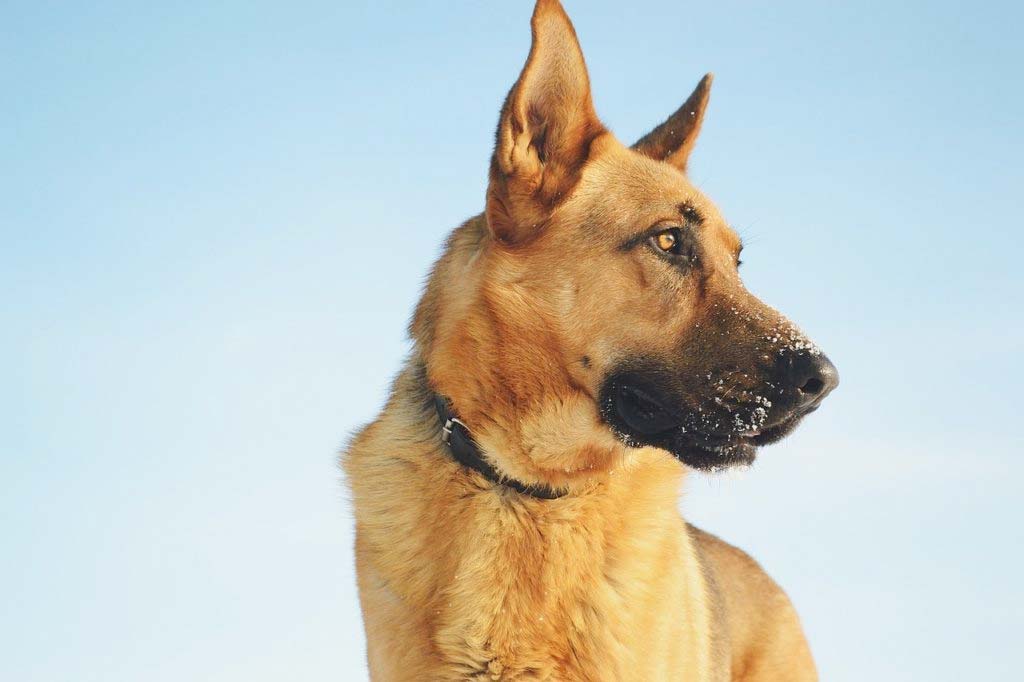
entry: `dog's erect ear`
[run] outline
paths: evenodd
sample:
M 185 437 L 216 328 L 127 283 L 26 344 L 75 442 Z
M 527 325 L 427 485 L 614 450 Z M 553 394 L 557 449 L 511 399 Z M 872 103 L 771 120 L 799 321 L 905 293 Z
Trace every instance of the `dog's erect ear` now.
M 699 134 L 710 93 L 713 75 L 709 73 L 704 76 L 684 104 L 662 124 L 634 144 L 633 149 L 657 160 L 668 162 L 682 171 L 686 171 L 687 161 Z
M 572 188 L 587 157 L 591 142 L 604 131 L 593 109 L 586 65 L 572 24 L 558 0 L 538 0 L 532 19 L 532 47 L 524 69 L 505 101 L 499 121 L 487 195 L 486 216 L 492 232 L 499 241 L 510 244 L 525 241 L 543 224 L 552 209 Z

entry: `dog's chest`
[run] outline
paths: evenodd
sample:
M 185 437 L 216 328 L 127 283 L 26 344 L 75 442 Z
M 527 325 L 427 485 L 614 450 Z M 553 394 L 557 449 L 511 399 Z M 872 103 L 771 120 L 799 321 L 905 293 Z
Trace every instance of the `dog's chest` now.
M 433 617 L 433 642 L 442 659 L 445 679 L 540 680 L 632 680 L 674 667 L 673 661 L 644 661 L 640 651 L 650 651 L 649 633 L 680 651 L 686 645 L 680 629 L 684 599 L 677 570 L 663 570 L 674 562 L 676 548 L 633 541 L 619 528 L 585 509 L 569 515 L 529 516 L 512 507 L 500 510 L 464 535 L 465 541 L 457 540 L 454 555 L 459 557 L 452 574 L 439 582 Z
M 631 656 L 620 640 L 627 625 L 623 619 L 624 599 L 600 573 L 601 561 L 583 562 L 578 555 L 565 561 L 520 547 L 494 551 L 490 561 L 480 561 L 478 557 L 462 562 L 462 567 L 443 594 L 438 608 L 434 640 L 453 679 L 474 678 L 497 680 L 582 680 L 623 679 L 614 671 Z

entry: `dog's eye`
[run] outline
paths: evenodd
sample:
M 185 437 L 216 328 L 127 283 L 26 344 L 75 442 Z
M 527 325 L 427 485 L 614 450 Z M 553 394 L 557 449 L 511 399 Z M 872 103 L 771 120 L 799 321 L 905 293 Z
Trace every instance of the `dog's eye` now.
M 655 234 L 652 238 L 653 245 L 660 250 L 666 253 L 676 255 L 680 255 L 681 251 L 682 241 L 679 228 L 671 228 Z

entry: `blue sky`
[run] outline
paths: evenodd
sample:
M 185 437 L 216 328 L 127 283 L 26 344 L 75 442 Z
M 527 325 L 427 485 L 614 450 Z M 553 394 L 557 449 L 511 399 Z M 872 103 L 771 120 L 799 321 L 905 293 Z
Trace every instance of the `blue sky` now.
M 14 680 L 356 680 L 365 676 L 351 552 L 351 518 L 334 454 L 353 429 L 374 416 L 408 347 L 403 328 L 446 231 L 481 208 L 496 111 L 528 52 L 530 2 L 363 2 L 328 3 L 5 3 L 0 10 L 0 312 L 0 428 L 0 532 L 2 678 Z M 744 275 L 749 287 L 804 327 L 839 365 L 843 385 L 805 426 L 743 474 L 691 478 L 682 506 L 685 516 L 749 550 L 787 589 L 798 606 L 825 680 L 1009 680 L 1024 620 L 1020 399 L 1024 280 L 1018 265 L 1024 125 L 1020 4 L 889 3 L 567 2 L 589 62 L 598 114 L 628 142 L 673 111 L 705 71 L 716 72 L 712 102 L 690 174 L 746 238 Z

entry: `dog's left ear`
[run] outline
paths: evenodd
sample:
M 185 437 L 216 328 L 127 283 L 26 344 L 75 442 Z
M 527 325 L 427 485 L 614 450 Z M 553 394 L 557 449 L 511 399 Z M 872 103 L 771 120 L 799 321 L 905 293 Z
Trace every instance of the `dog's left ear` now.
M 703 77 L 685 103 L 663 123 L 633 145 L 633 149 L 659 161 L 665 161 L 685 172 L 688 159 L 698 137 L 709 98 L 713 75 L 709 73 Z
M 531 22 L 533 39 L 530 54 L 519 78 L 507 97 L 500 115 L 487 195 L 486 216 L 493 235 L 499 241 L 509 245 L 528 240 L 545 221 L 554 207 L 575 186 L 592 141 L 605 130 L 594 112 L 587 69 L 573 26 L 558 0 L 538 0 Z

